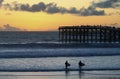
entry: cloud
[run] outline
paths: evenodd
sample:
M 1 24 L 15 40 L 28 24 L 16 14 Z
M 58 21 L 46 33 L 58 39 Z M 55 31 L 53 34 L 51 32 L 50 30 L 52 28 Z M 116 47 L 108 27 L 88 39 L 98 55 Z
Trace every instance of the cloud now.
M 87 8 L 80 8 L 79 10 L 74 7 L 73 7 L 69 9 L 68 9 L 64 7 L 57 6 L 57 4 L 55 3 L 50 3 L 46 4 L 43 2 L 37 3 L 39 4 L 34 4 L 30 6 L 29 4 L 23 4 L 15 2 L 12 4 L 6 4 L 2 5 L 4 6 L 4 9 L 15 10 L 16 11 L 20 11 L 35 12 L 45 12 L 49 14 L 56 14 L 57 13 L 64 14 L 68 13 L 66 14 L 72 14 L 80 16 L 95 16 L 93 15 L 97 16 L 101 15 L 105 15 L 105 14 L 104 10 L 97 10 L 95 6 L 92 6 L 92 5 Z
M 88 16 L 92 15 L 90 16 L 95 15 L 99 15 L 97 16 L 101 15 L 105 15 L 105 14 L 104 10 L 97 10 L 96 7 L 92 6 L 89 6 L 87 9 L 83 7 L 83 8 L 80 9 L 80 15 L 84 16 Z
M 0 0 L 0 6 L 3 4 L 1 3 L 5 0 Z
M 113 23 L 109 25 L 115 26 L 118 26 L 120 24 L 116 23 Z
M 115 15 L 120 16 L 120 12 L 116 11 L 116 12 L 109 13 L 108 15 L 110 16 Z
M 103 0 L 105 1 L 96 2 L 98 3 L 93 2 L 93 5 L 100 8 L 120 8 L 120 0 Z
M 31 7 L 29 4 L 17 4 L 19 3 L 14 4 L 14 8 L 11 9 L 17 11 L 19 11 L 17 10 L 22 11 L 35 12 L 42 12 L 40 11 L 46 12 L 50 14 L 59 13 L 63 13 L 67 12 L 67 9 L 66 9 L 62 7 L 58 7 L 57 4 L 53 3 L 46 4 L 43 2 L 41 2 L 37 4 L 33 4 Z M 10 8 L 10 7 L 8 4 L 7 6 Z
M 44 11 L 46 9 L 46 5 L 42 2 L 40 2 L 40 3 L 32 5 L 33 6 L 29 6 L 29 4 L 23 4 L 17 5 L 17 3 L 15 9 L 17 7 L 16 11 L 17 10 L 19 10 L 32 12 L 37 12 Z
M 25 31 L 19 28 L 14 27 L 8 24 L 4 25 L 4 26 L 0 28 L 0 31 Z
M 1 3 L 5 0 L 0 0 L 0 4 L 3 4 Z
M 47 6 L 45 12 L 52 14 L 57 13 L 62 13 L 60 14 L 68 13 L 68 10 L 66 8 L 62 7 L 58 7 L 57 4 L 53 3 L 50 3 L 45 6 Z
M 80 10 L 78 10 L 74 7 L 71 7 L 73 8 L 69 8 L 71 9 L 67 11 L 68 13 L 73 14 L 80 14 Z

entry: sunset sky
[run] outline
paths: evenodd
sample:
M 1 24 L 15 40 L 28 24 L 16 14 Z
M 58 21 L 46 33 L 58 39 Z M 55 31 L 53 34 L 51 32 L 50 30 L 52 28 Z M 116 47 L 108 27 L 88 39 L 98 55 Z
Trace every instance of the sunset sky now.
M 118 27 L 120 26 L 120 0 L 0 0 L 0 30 L 3 31 L 18 31 L 22 30 L 33 31 L 48 31 L 57 30 L 59 26 L 70 25 L 87 25 L 87 24 L 91 25 L 95 25 L 99 24 L 104 25 L 110 25 Z

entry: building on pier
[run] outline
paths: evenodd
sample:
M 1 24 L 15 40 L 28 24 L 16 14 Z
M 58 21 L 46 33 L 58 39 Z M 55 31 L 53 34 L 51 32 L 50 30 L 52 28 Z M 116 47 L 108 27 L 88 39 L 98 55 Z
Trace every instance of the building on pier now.
M 113 27 L 109 26 L 104 26 L 98 25 L 94 26 L 88 25 L 82 25 L 80 26 L 63 26 L 59 27 L 59 41 L 63 43 L 120 43 L 120 28 Z

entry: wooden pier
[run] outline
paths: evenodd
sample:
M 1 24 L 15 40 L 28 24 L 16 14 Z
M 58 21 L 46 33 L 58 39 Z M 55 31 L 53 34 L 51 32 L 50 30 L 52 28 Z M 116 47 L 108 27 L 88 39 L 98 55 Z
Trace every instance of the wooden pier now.
M 82 25 L 80 26 L 63 26 L 59 27 L 59 41 L 63 43 L 120 43 L 120 28 L 113 27 L 109 26 L 104 26 L 98 25 L 94 26 L 88 25 Z

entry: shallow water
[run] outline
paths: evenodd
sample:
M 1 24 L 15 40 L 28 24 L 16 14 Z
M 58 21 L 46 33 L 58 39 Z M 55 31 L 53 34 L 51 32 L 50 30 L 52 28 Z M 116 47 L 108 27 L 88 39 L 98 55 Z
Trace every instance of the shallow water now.
M 81 60 L 84 64 L 85 62 L 85 66 L 82 68 L 85 70 L 113 70 L 120 69 L 120 56 L 93 56 L 91 57 L 52 57 L 36 58 L 14 58 L 10 59 L 12 58 L 5 59 L 7 58 L 0 59 L 0 68 L 1 72 L 3 70 L 10 71 L 8 70 L 13 71 L 35 71 L 33 70 L 37 71 L 35 70 L 44 71 L 60 71 L 65 69 L 65 65 L 64 64 L 67 59 L 68 61 L 71 65 L 69 68 L 70 69 L 74 69 L 72 70 L 79 69 L 78 64 L 78 62 Z
M 67 72 L 61 71 L 63 72 L 1 72 L 0 75 L 0 79 L 120 79 L 120 71 L 82 71 L 84 72 L 74 71 Z

